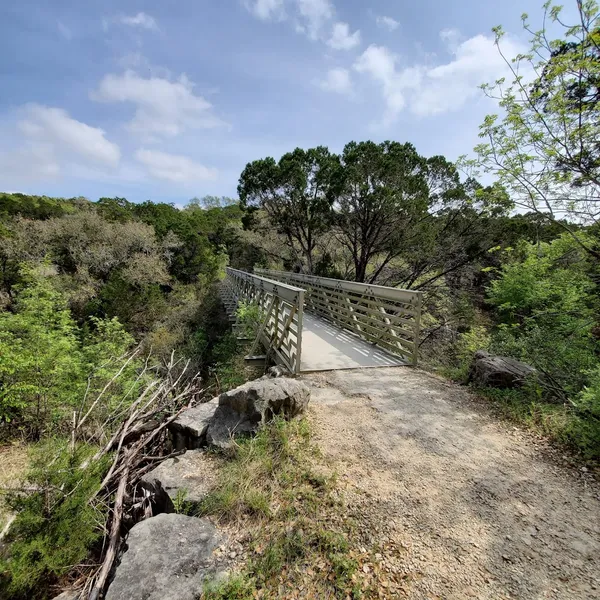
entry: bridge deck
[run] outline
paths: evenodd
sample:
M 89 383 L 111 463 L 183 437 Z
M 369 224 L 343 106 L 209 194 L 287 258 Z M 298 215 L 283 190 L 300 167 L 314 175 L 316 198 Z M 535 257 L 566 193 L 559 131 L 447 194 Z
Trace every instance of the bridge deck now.
M 307 372 L 377 367 L 401 366 L 408 363 L 400 359 L 344 330 L 312 314 L 304 312 L 302 343 L 301 372 Z

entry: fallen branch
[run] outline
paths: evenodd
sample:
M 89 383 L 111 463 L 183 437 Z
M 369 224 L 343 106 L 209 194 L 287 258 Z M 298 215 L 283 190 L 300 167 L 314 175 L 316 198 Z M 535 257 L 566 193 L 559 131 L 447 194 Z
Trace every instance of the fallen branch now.
M 112 461 L 100 485 L 88 500 L 88 504 L 111 506 L 109 523 L 104 524 L 106 535 L 98 566 L 89 570 L 82 587 L 82 598 L 98 600 L 104 592 L 111 572 L 120 550 L 124 535 L 138 521 L 151 516 L 158 505 L 156 495 L 164 494 L 164 490 L 145 489 L 141 498 L 137 492 L 140 479 L 164 460 L 184 453 L 169 451 L 167 428 L 181 413 L 191 407 L 194 401 L 203 392 L 197 389 L 198 377 L 186 379 L 189 362 L 181 366 L 172 355 L 163 379 L 148 382 L 135 400 L 125 409 L 122 403 L 117 408 L 119 425 L 103 436 L 109 441 L 92 457 L 79 467 L 85 469 L 112 452 Z M 78 441 L 81 431 L 81 424 L 95 415 L 92 409 L 99 405 L 96 397 L 82 419 L 74 418 L 72 440 Z M 118 420 L 110 417 L 104 420 L 103 427 Z
M 124 498 L 128 483 L 130 467 L 128 463 L 120 479 L 115 499 L 109 543 L 101 568 L 96 578 L 94 585 L 91 590 L 88 597 L 89 600 L 97 600 L 104 588 L 118 552 L 120 546 L 121 536 L 121 523 L 123 514 Z

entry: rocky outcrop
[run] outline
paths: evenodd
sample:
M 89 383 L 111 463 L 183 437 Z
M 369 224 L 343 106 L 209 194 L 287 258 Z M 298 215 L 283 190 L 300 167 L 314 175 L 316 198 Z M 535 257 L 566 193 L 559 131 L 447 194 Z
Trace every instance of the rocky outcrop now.
M 515 388 L 520 387 L 533 378 L 537 377 L 538 373 L 535 368 L 527 364 L 511 358 L 493 355 L 483 350 L 479 350 L 474 356 L 469 375 L 469 380 L 478 385 L 483 387 L 506 388 Z
M 275 414 L 288 419 L 295 417 L 303 413 L 307 408 L 310 397 L 310 389 L 303 383 L 297 380 L 283 377 L 274 378 L 265 377 L 250 382 L 223 394 L 219 398 L 219 404 L 209 425 L 206 434 L 207 442 L 217 447 L 226 448 L 231 446 L 233 437 L 255 434 L 261 426 L 271 420 Z
M 180 493 L 179 498 L 184 500 L 185 504 L 197 505 L 202 501 L 213 487 L 216 481 L 216 475 L 209 456 L 201 450 L 191 450 L 180 456 L 168 459 L 162 463 L 155 469 L 143 476 L 142 481 L 147 482 L 159 481 L 162 486 L 173 501 Z
M 277 415 L 290 419 L 304 412 L 310 399 L 310 389 L 303 383 L 297 380 L 288 378 L 278 372 L 270 376 L 266 376 L 254 381 L 249 382 L 214 399 L 182 413 L 170 426 L 174 446 L 176 450 L 201 448 L 207 445 L 212 445 L 224 448 L 230 447 L 234 436 L 254 435 L 261 426 Z
M 140 522 L 132 528 L 127 539 L 127 549 L 123 555 L 112 582 L 105 597 L 106 600 L 195 600 L 200 597 L 206 582 L 222 577 L 227 567 L 215 555 L 214 551 L 225 542 L 225 538 L 206 520 L 175 514 L 163 514 Z
M 220 402 L 218 397 L 209 402 L 199 405 L 182 413 L 169 427 L 173 438 L 173 445 L 176 450 L 201 448 L 206 445 L 206 434 L 210 423 Z

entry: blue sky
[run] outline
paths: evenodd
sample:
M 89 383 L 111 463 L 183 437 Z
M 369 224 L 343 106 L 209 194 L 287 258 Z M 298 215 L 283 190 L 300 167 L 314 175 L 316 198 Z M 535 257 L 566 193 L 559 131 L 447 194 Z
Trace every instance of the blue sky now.
M 185 0 L 135 2 L 129 1 L 5 0 L 0 7 L 0 190 L 65 196 L 124 196 L 133 201 L 154 200 L 181 204 L 195 195 L 235 195 L 238 177 L 247 162 L 270 155 L 276 157 L 297 147 L 326 145 L 339 152 L 348 141 L 365 139 L 411 141 L 423 155 L 443 154 L 452 159 L 469 152 L 477 141 L 478 124 L 495 106 L 476 89 L 479 83 L 502 76 L 506 70 L 493 44 L 490 28 L 501 23 L 509 33 L 504 45 L 509 55 L 524 49 L 527 39 L 520 30 L 520 14 L 526 10 L 536 24 L 541 14 L 540 1 L 483 2 L 479 0 L 401 2 L 395 0 Z

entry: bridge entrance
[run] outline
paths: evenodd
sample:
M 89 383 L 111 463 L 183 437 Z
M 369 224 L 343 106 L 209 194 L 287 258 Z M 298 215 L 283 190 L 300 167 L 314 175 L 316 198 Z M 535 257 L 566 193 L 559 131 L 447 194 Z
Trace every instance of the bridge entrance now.
M 413 291 L 278 271 L 256 269 L 254 274 L 228 268 L 222 294 L 224 303 L 233 322 L 240 302 L 256 307 L 258 329 L 248 361 L 252 359 L 260 344 L 267 350 L 267 358 L 284 366 L 295 374 L 318 371 L 406 365 L 416 365 L 419 339 L 422 293 Z

